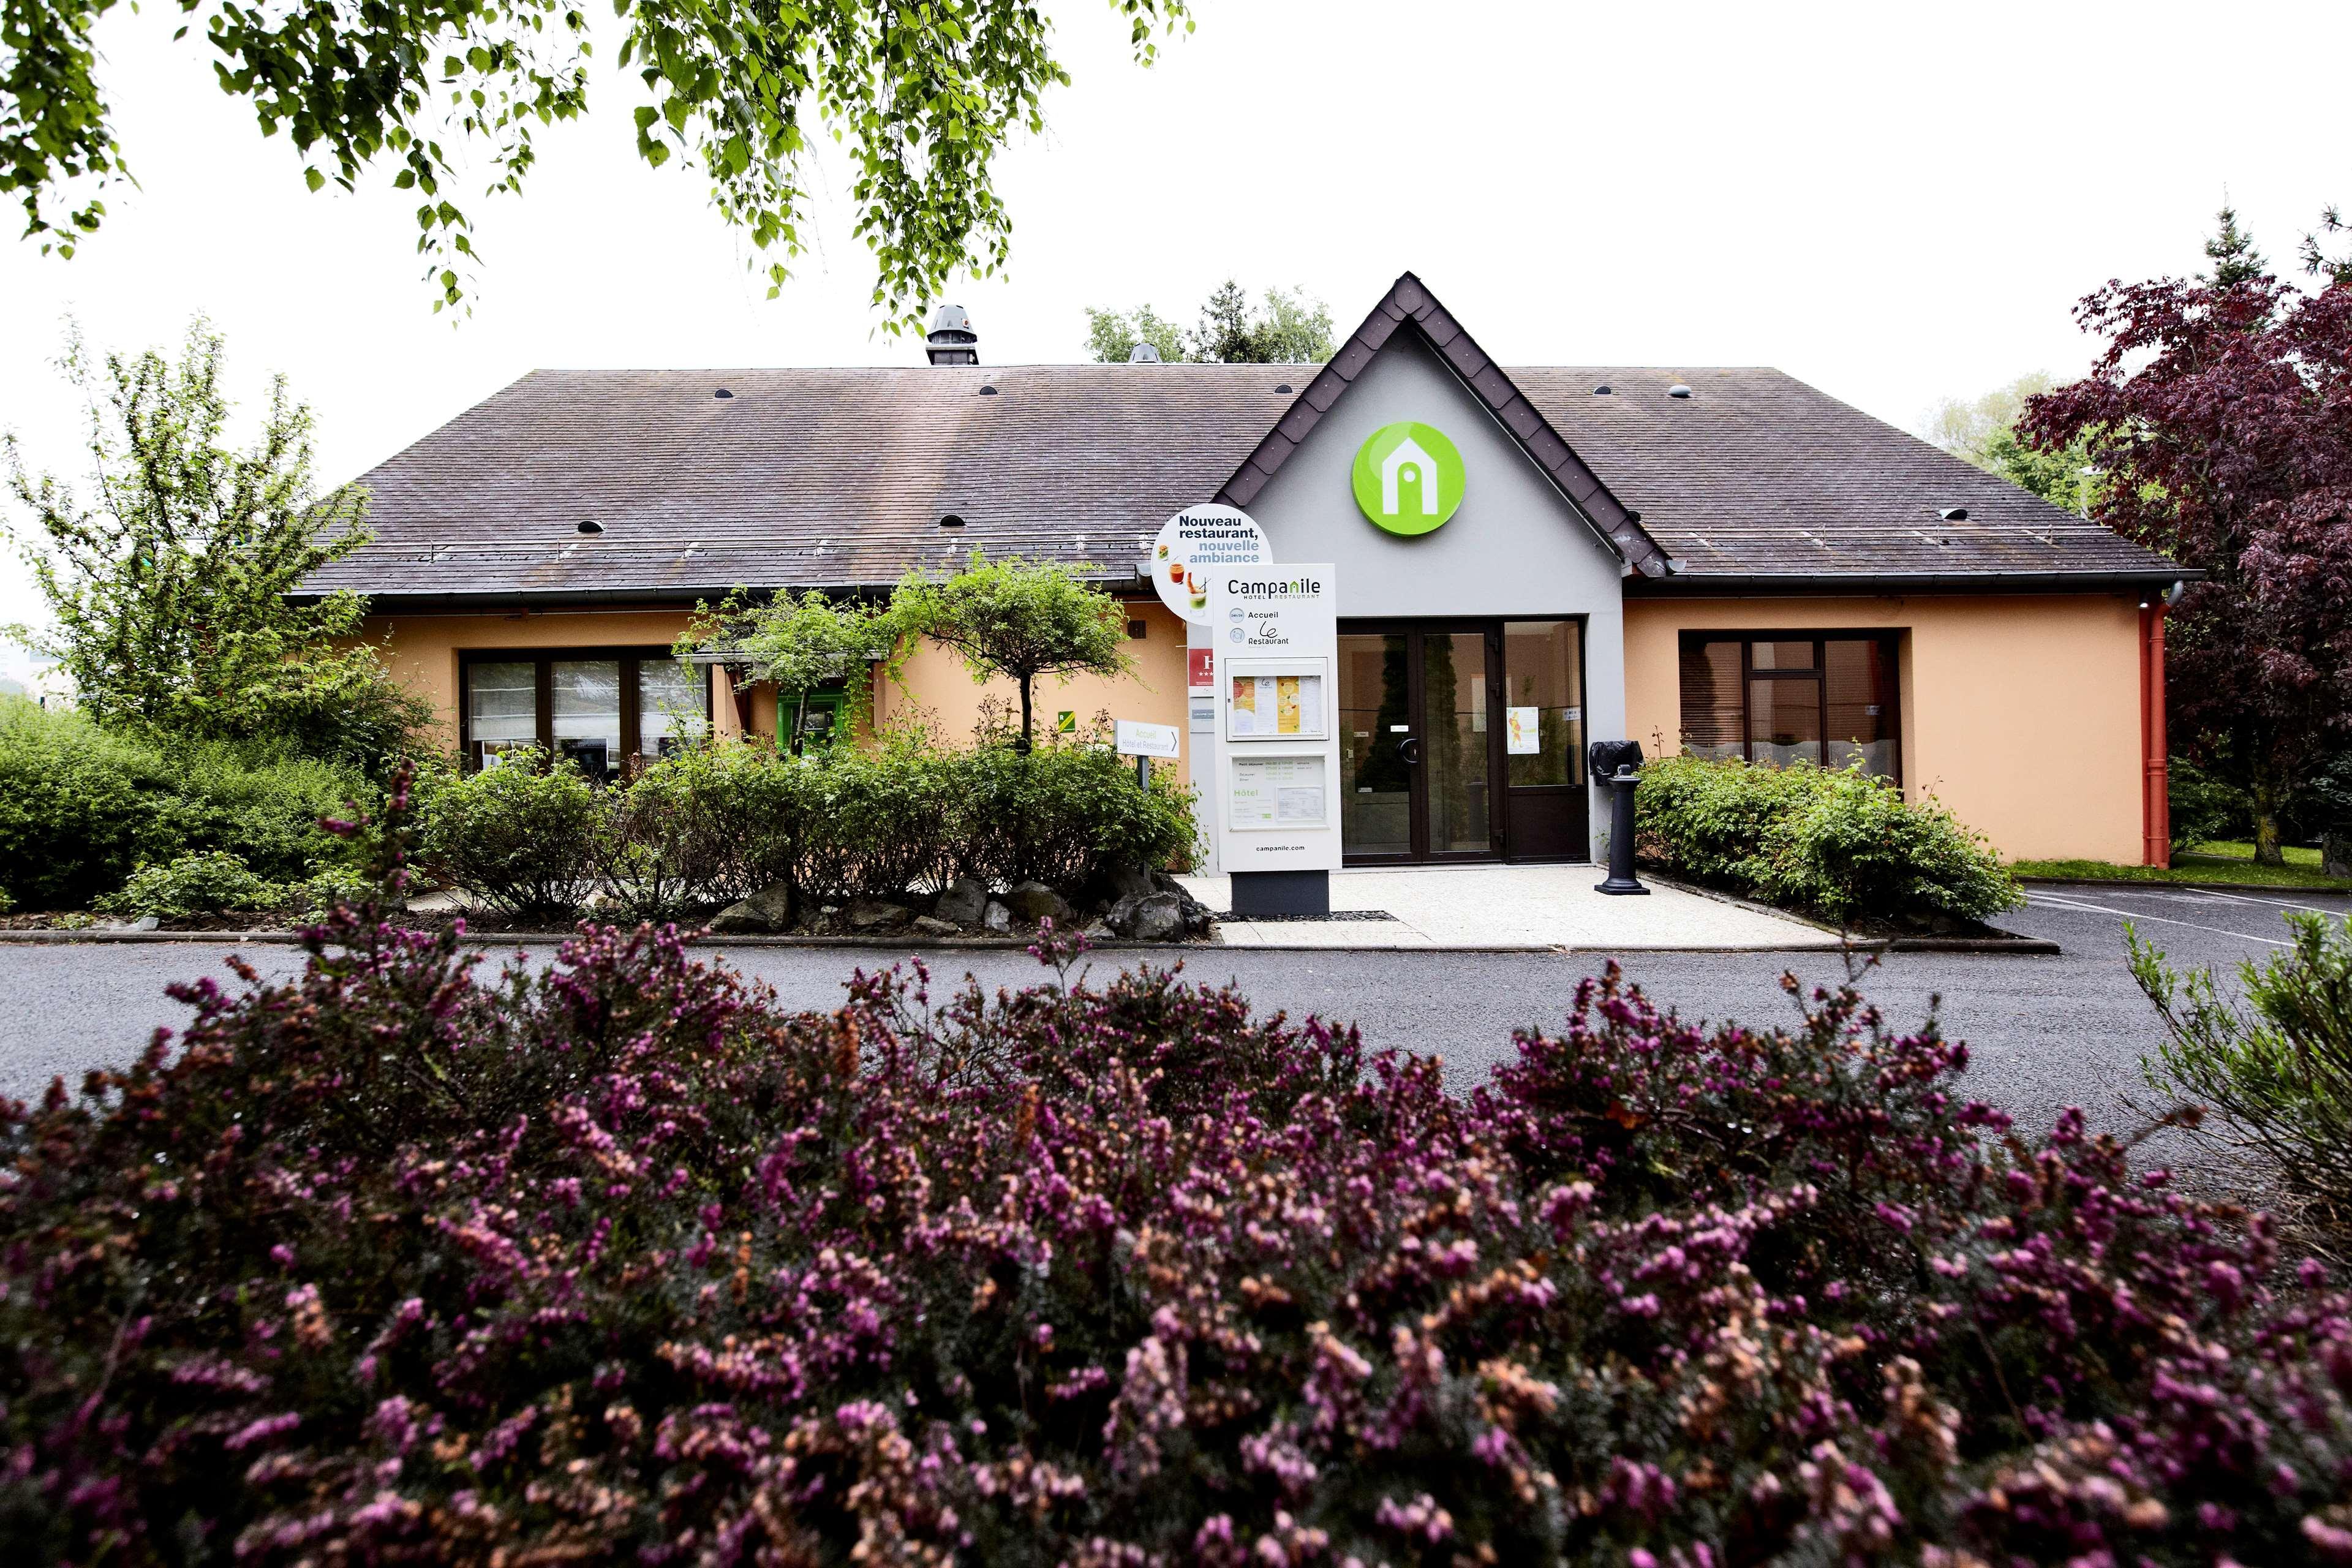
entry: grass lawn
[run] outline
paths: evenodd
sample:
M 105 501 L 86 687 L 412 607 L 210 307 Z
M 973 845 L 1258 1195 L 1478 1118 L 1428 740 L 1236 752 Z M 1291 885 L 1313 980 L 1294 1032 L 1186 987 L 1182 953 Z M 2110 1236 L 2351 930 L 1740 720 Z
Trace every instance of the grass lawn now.
M 2320 853 L 2315 848 L 2287 847 L 2284 851 L 2288 864 L 2282 868 L 2255 865 L 2250 843 L 2222 841 L 2203 844 L 2175 855 L 2171 868 L 2120 865 L 2087 859 L 2019 860 L 2011 868 L 2021 878 L 2064 880 L 2194 883 L 2203 882 L 2342 891 L 2352 890 L 2352 882 L 2326 876 L 2320 868 Z

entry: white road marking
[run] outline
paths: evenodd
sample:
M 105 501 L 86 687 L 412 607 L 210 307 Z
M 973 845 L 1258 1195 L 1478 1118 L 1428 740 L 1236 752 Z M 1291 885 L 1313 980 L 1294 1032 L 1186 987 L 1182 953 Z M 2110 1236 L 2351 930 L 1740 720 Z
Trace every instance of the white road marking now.
M 2286 900 L 2226 892 L 2216 889 L 2202 889 L 2211 898 L 2240 902 L 2271 905 L 2326 915 L 2334 915 L 2343 912 L 2311 905 Z
M 2105 914 L 2127 921 L 2170 924 L 2284 948 L 2291 946 L 2291 942 L 2240 931 L 2136 911 L 2113 909 L 2037 891 L 2029 895 L 2030 901 L 2076 911 Z

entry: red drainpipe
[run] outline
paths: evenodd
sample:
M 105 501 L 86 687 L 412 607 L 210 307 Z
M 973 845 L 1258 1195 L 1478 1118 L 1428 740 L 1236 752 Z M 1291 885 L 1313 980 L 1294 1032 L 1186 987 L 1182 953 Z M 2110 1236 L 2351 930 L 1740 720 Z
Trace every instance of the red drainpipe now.
M 2164 635 L 2165 605 L 2159 598 L 2140 605 L 2140 696 L 2143 772 L 2143 861 L 2150 867 L 2169 867 L 2168 763 L 2166 727 Z

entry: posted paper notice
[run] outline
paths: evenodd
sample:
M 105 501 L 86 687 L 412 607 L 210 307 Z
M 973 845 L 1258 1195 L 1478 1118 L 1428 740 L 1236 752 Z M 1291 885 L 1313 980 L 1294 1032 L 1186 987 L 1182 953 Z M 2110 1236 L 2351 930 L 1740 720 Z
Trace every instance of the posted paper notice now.
M 1511 754 L 1535 754 L 1540 752 L 1539 729 L 1539 708 L 1533 706 L 1507 708 L 1507 753 Z
M 1231 766 L 1230 808 L 1232 826 L 1236 831 L 1322 825 L 1328 816 L 1323 757 L 1235 758 Z
M 1323 733 L 1321 677 L 1313 675 L 1238 675 L 1232 678 L 1229 697 L 1230 733 L 1236 738 L 1312 738 Z

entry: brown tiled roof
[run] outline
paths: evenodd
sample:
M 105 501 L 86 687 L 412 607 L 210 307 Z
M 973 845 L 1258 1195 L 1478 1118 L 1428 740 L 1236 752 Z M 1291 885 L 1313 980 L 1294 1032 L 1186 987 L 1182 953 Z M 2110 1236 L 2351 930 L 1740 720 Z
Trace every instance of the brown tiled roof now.
M 1207 501 L 1286 408 L 1314 367 L 1160 364 L 691 371 L 536 371 L 364 475 L 373 542 L 313 578 L 310 586 L 425 595 L 557 593 L 636 595 L 721 592 L 733 584 L 844 586 L 893 584 L 909 569 L 962 558 L 972 549 L 1092 563 L 1112 577 L 1129 578 L 1146 542 L 1173 511 Z M 961 530 L 940 526 L 950 513 L 967 520 Z M 583 519 L 604 531 L 582 536 Z
M 913 567 L 949 564 L 974 548 L 1091 563 L 1113 580 L 1129 579 L 1140 545 L 1171 512 L 1220 494 L 1254 494 L 1272 431 L 1318 395 L 1319 367 L 1158 364 L 697 371 L 541 371 L 521 379 L 366 475 L 373 542 L 313 578 L 310 586 L 420 596 L 683 596 L 748 586 L 889 584 Z M 1572 496 L 1613 537 L 1652 593 L 1766 579 L 1928 582 L 2165 575 L 2168 563 L 1774 370 L 1537 367 L 1496 372 L 1487 399 Z M 1654 551 L 1673 561 L 1670 576 L 1654 575 Z
M 1510 372 L 1520 389 L 1628 506 L 1675 562 L 1672 578 L 1644 589 L 1672 591 L 1677 582 L 1763 577 L 1939 579 L 1985 575 L 2180 575 L 2173 563 L 1775 370 L 1763 368 L 1533 367 Z M 1965 521 L 1945 521 L 1940 512 L 1965 509 Z M 1667 395 L 1677 384 L 1691 389 L 1687 399 Z

